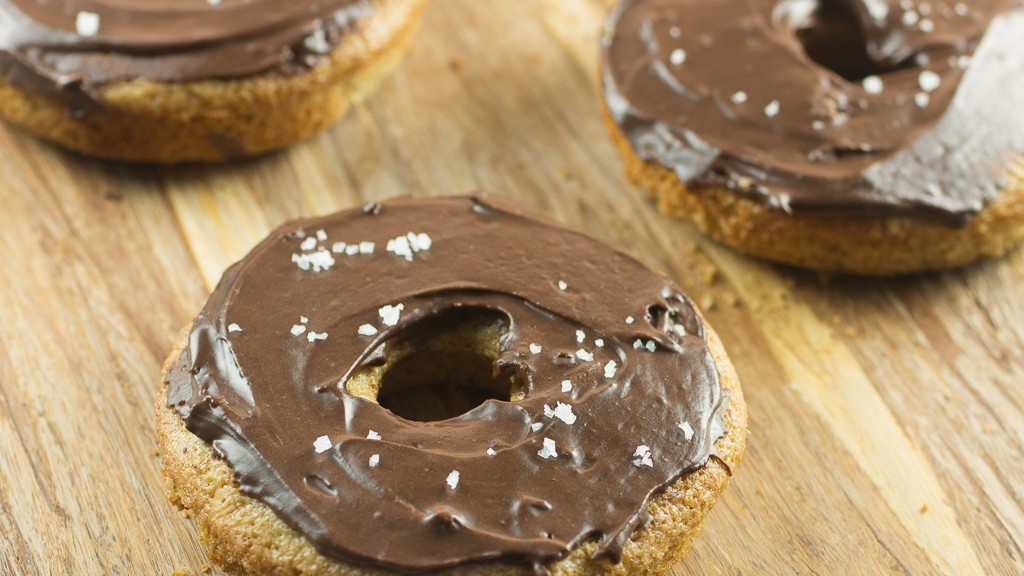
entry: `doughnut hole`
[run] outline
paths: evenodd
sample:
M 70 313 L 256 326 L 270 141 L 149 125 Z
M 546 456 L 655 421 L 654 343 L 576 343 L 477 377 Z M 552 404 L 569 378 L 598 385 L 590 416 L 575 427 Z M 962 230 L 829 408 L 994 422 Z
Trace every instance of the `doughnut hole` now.
M 365 367 L 355 373 L 345 387 L 350 394 L 376 402 L 396 415 L 410 421 L 427 422 L 444 420 L 462 415 L 488 400 L 513 401 L 521 399 L 523 394 L 513 373 L 499 369 L 496 362 L 501 350 L 501 341 L 507 330 L 508 323 L 504 316 L 491 312 L 471 309 L 449 311 L 436 318 L 418 322 L 389 344 L 382 364 Z
M 823 0 L 786 0 L 779 5 L 775 19 L 794 32 L 808 58 L 852 82 L 858 82 L 869 76 L 881 75 L 912 66 L 912 61 L 893 62 L 872 58 L 869 52 L 869 41 L 864 29 L 848 3 Z

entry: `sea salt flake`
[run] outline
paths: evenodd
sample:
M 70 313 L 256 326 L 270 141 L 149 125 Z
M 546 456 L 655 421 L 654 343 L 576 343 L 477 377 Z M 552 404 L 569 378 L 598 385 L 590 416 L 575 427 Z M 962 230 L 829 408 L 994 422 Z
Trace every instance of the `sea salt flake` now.
M 536 432 L 540 430 L 543 426 L 544 425 L 540 422 L 536 422 L 531 424 L 531 427 L 532 431 Z
M 773 100 L 765 106 L 764 111 L 765 116 L 769 118 L 773 118 L 779 114 L 781 106 L 779 100 Z
M 922 32 L 929 33 L 933 32 L 935 28 L 935 25 L 933 20 L 926 18 L 921 20 L 919 24 L 919 28 Z
M 645 445 L 639 445 L 633 455 L 634 458 L 632 462 L 635 466 L 640 467 L 645 466 L 650 467 L 654 466 L 651 449 Z
M 542 442 L 543 446 L 542 449 L 538 451 L 537 455 L 544 459 L 553 458 L 557 457 L 556 446 L 555 441 L 549 438 L 544 438 Z
M 747 102 L 748 96 L 746 92 L 742 91 L 738 91 L 733 93 L 731 97 L 732 102 L 736 104 L 742 104 Z
M 311 236 L 306 238 L 300 245 L 300 248 L 304 251 L 311 251 L 315 249 L 317 245 L 317 239 Z
M 901 17 L 901 21 L 904 25 L 908 27 L 913 26 L 917 24 L 919 20 L 919 15 L 916 11 L 912 10 L 906 10 Z
M 690 441 L 694 435 L 694 431 L 689 423 L 684 421 L 678 426 L 681 431 L 682 429 L 686 441 Z
M 380 459 L 380 458 L 379 454 L 372 454 L 369 459 L 369 466 L 372 467 L 377 467 L 379 463 Z
M 358 328 L 357 333 L 362 336 L 372 336 L 377 335 L 378 331 L 373 325 L 369 324 L 364 324 Z
M 572 384 L 570 380 L 563 380 L 561 383 L 561 391 L 564 393 L 570 392 L 572 389 Z
M 557 284 L 559 289 L 559 290 L 563 291 L 567 290 L 568 285 L 565 281 L 561 280 L 559 280 Z
M 492 448 L 488 448 L 485 453 L 489 456 L 494 456 L 498 453 Z
M 584 342 L 585 338 L 586 338 L 585 333 L 581 330 L 576 330 L 576 339 L 577 343 L 581 343 Z
M 968 12 L 968 7 L 965 3 L 961 2 L 957 2 L 953 7 L 954 13 L 960 16 L 965 16 Z
M 314 331 L 310 331 L 307 335 L 307 340 L 311 343 L 318 341 L 326 340 L 328 337 L 328 333 L 318 333 Z
M 235 323 L 231 323 L 228 327 L 228 332 L 231 333 L 238 332 L 242 332 L 242 329 L 239 324 Z
M 404 258 L 408 261 L 412 261 L 414 254 L 429 250 L 432 245 L 432 239 L 427 233 L 419 233 L 409 232 L 405 235 L 396 237 L 387 242 L 386 250 Z
M 335 242 L 332 246 L 331 251 L 337 254 L 345 253 L 346 248 L 346 242 Z
M 599 338 L 595 340 L 595 346 L 599 348 L 603 348 L 605 344 L 603 339 Z
M 607 378 L 614 378 L 617 368 L 617 364 L 614 360 L 610 360 L 604 367 L 604 376 Z
M 301 335 L 306 332 L 306 327 L 300 324 L 296 324 L 292 326 L 290 331 L 292 335 L 297 336 Z
M 941 83 L 941 77 L 936 72 L 929 70 L 923 70 L 918 77 L 918 83 L 921 89 L 927 92 L 931 92 L 937 89 Z
M 327 236 L 326 232 L 322 229 L 318 229 L 320 230 L 317 230 L 315 235 L 318 240 L 322 242 L 327 240 Z
M 305 271 L 311 270 L 318 272 L 330 269 L 336 262 L 330 252 L 326 248 L 321 248 L 315 252 L 298 254 L 293 252 L 292 261 L 301 269 Z
M 308 317 L 302 316 L 300 316 L 300 322 L 303 324 L 307 324 L 309 321 Z
M 360 254 L 368 255 L 373 253 L 375 249 L 375 243 L 367 241 L 364 241 L 359 243 L 358 249 Z
M 918 107 L 923 108 L 927 107 L 930 102 L 930 96 L 927 94 L 922 92 L 916 94 L 914 98 L 915 103 Z
M 870 94 L 881 94 L 884 90 L 884 84 L 881 78 L 876 75 L 872 75 L 863 79 L 862 84 L 865 91 Z
M 381 440 L 381 437 L 382 438 L 380 434 L 374 430 L 370 429 L 367 435 L 367 439 L 376 440 Z
M 546 403 L 543 408 L 545 416 L 549 418 L 556 418 L 567 424 L 572 425 L 578 419 L 572 410 L 572 406 L 568 404 L 560 402 L 556 402 L 556 406 L 553 410 Z
M 652 353 L 656 351 L 656 345 L 654 341 L 652 340 L 653 341 L 648 341 L 645 346 L 645 347 L 648 351 Z
M 581 348 L 581 349 L 577 350 L 575 354 L 578 358 L 584 361 L 589 362 L 594 360 L 594 355 Z
M 355 244 L 348 244 L 345 249 L 345 254 L 348 256 L 353 256 L 357 255 L 360 251 L 359 245 Z
M 94 12 L 82 11 L 77 13 L 75 23 L 76 31 L 79 36 L 88 37 L 94 36 L 99 32 L 100 26 L 100 16 Z
M 634 341 L 633 346 L 634 349 L 640 349 L 644 348 L 644 343 L 639 339 L 638 339 Z
M 384 306 L 379 309 L 379 314 L 382 321 L 386 326 L 394 326 L 398 323 L 401 313 L 404 309 L 404 304 L 399 304 L 395 305 L 388 305 Z
M 417 236 L 417 242 L 419 251 L 425 251 L 429 250 L 432 246 L 432 240 L 430 236 L 425 233 L 419 233 Z
M 635 321 L 635 319 L 631 316 L 627 316 L 625 320 L 625 323 L 628 325 L 632 325 Z
M 458 486 L 460 479 L 460 473 L 456 470 L 452 470 L 446 478 L 446 482 L 449 488 L 453 490 Z
M 314 442 L 314 448 L 315 452 L 319 454 L 327 451 L 331 449 L 333 445 L 330 439 L 326 434 L 317 438 Z
M 529 344 L 529 349 L 532 354 L 539 354 L 543 351 L 541 350 L 543 349 L 541 345 L 534 343 Z
M 671 52 L 669 60 L 671 64 L 675 66 L 681 66 L 685 61 L 687 56 L 685 50 L 678 48 Z

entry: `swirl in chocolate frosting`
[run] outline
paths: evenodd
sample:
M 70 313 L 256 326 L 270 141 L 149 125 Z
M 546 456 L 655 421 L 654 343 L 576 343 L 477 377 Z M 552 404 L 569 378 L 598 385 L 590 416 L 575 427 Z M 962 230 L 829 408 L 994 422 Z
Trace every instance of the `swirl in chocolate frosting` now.
M 231 465 L 242 491 L 264 502 L 327 556 L 411 572 L 485 561 L 523 562 L 541 569 L 585 541 L 598 541 L 598 556 L 617 559 L 628 537 L 644 523 L 648 498 L 706 462 L 723 430 L 722 417 L 726 402 L 700 316 L 675 285 L 633 259 L 589 237 L 527 216 L 488 197 L 406 199 L 283 226 L 227 272 L 194 325 L 180 361 L 168 374 L 168 404 L 181 414 L 189 430 L 206 441 Z M 393 348 L 425 325 L 461 311 L 483 312 L 499 319 L 498 351 L 490 369 L 515 381 L 523 397 L 507 401 L 490 399 L 460 416 L 433 422 L 412 422 L 346 389 L 352 374 L 384 363 Z
M 171 82 L 245 77 L 267 72 L 290 74 L 306 70 L 330 53 L 346 30 L 373 10 L 373 1 L 363 0 L 0 0 L 0 78 L 21 87 L 49 93 L 71 86 L 92 87 L 116 81 L 142 79 Z
M 1024 31 L 1024 10 L 1018 0 L 624 0 L 607 19 L 603 45 L 604 85 L 608 110 L 639 156 L 675 171 L 681 180 L 691 187 L 726 187 L 787 212 L 922 216 L 960 224 L 991 202 L 1003 187 L 1011 166 L 1024 152 L 1024 53 L 1020 49 Z

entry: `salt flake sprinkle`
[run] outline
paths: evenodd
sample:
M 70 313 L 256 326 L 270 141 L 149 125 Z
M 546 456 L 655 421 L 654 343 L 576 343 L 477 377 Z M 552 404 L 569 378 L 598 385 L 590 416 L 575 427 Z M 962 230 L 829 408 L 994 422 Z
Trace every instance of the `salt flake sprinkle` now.
M 311 343 L 318 341 L 326 340 L 328 337 L 328 333 L 318 333 L 314 331 L 310 331 L 307 335 L 307 340 Z
M 634 323 L 635 319 L 631 316 L 627 316 L 625 320 L 626 325 L 630 325 Z
M 94 36 L 99 32 L 100 26 L 100 16 L 92 12 L 82 11 L 77 13 L 75 24 L 77 34 L 84 37 L 89 37 Z
M 369 466 L 374 468 L 378 466 L 380 459 L 380 455 L 375 453 L 370 456 L 369 461 Z
M 292 326 L 290 331 L 293 336 L 299 336 L 306 332 L 306 328 L 303 324 L 296 324 Z
M 559 290 L 563 291 L 567 290 L 568 286 L 566 282 L 562 280 L 559 280 L 557 284 Z
M 541 450 L 539 450 L 537 454 L 543 459 L 556 458 L 557 456 L 556 448 L 556 444 L 554 440 L 549 438 L 544 438 L 542 442 L 543 446 Z
M 536 432 L 540 430 L 543 426 L 544 425 L 540 422 L 536 422 L 531 424 L 531 427 L 532 431 Z
M 429 250 L 432 245 L 432 239 L 425 233 L 418 233 L 410 232 L 405 235 L 395 237 L 387 242 L 386 250 L 398 256 L 404 257 L 408 261 L 413 261 L 414 254 Z
M 689 423 L 685 421 L 678 425 L 678 428 L 683 431 L 684 435 L 686 441 L 690 441 L 694 435 L 694 431 Z
M 576 339 L 577 343 L 583 343 L 586 337 L 585 334 L 583 330 L 576 330 Z
M 239 324 L 235 323 L 231 323 L 228 327 L 228 333 L 242 332 L 242 329 Z
M 578 417 L 573 413 L 571 405 L 560 402 L 557 402 L 554 409 L 550 408 L 546 403 L 544 406 L 544 413 L 547 418 L 556 418 L 569 425 L 574 424 Z
M 575 354 L 578 358 L 584 361 L 589 362 L 594 360 L 594 355 L 591 353 L 581 348 L 581 349 L 577 350 Z
M 381 437 L 382 438 L 380 434 L 374 430 L 370 429 L 367 435 L 367 439 L 376 440 L 381 440 Z
M 529 346 L 529 351 L 530 349 L 531 354 L 539 354 L 543 351 L 541 350 L 543 349 L 541 345 L 535 343 L 531 343 Z
M 654 464 L 651 449 L 645 445 L 639 445 L 633 455 L 634 456 L 633 463 L 636 467 L 641 467 L 645 466 L 653 468 Z
M 488 448 L 485 453 L 489 456 L 494 456 L 498 453 L 492 448 Z
M 378 331 L 373 325 L 369 324 L 364 324 L 358 328 L 357 333 L 362 336 L 372 336 L 377 335 Z
M 330 439 L 326 434 L 317 438 L 314 442 L 314 448 L 315 452 L 319 454 L 327 451 L 332 448 L 332 443 Z
M 384 306 L 379 309 L 379 314 L 384 324 L 388 326 L 395 326 L 398 322 L 401 313 L 404 309 L 404 304 L 399 304 L 395 305 L 388 305 Z
M 617 364 L 614 360 L 610 360 L 604 367 L 604 376 L 607 378 L 612 378 L 615 376 L 617 368 Z
M 572 389 L 572 384 L 570 380 L 563 380 L 561 383 L 561 391 L 564 393 L 570 392 Z
M 941 77 L 935 72 L 930 70 L 926 70 L 921 72 L 918 78 L 918 83 L 921 89 L 927 92 L 931 92 L 937 89 L 941 83 Z
M 449 474 L 446 479 L 446 483 L 451 490 L 455 490 L 458 485 L 460 480 L 460 472 L 456 470 L 452 470 Z

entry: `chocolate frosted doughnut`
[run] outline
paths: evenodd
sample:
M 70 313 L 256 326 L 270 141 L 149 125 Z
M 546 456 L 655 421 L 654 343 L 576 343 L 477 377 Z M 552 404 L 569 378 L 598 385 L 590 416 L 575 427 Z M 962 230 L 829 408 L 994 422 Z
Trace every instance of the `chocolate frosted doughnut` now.
M 609 15 L 602 52 L 606 111 L 632 180 L 658 194 L 666 211 L 692 220 L 713 237 L 748 252 L 778 261 L 825 270 L 883 273 L 956 266 L 984 255 L 999 255 L 1024 237 L 1024 190 L 1020 178 L 1024 145 L 1024 57 L 1019 48 L 1024 32 L 1024 11 L 1017 0 L 956 1 L 816 0 L 625 0 Z
M 241 520 L 203 516 L 214 509 L 189 457 L 212 463 L 211 449 L 183 451 L 177 447 L 202 440 L 231 467 L 236 486 L 313 544 L 322 571 L 352 564 L 403 571 L 506 565 L 526 573 L 564 562 L 563 568 L 610 573 L 656 573 L 671 564 L 691 538 L 741 455 L 746 412 L 731 366 L 690 300 L 671 281 L 590 237 L 532 218 L 488 196 L 403 200 L 283 226 L 227 272 L 169 364 L 157 410 L 165 473 L 174 499 L 199 515 L 213 559 L 229 566 L 241 565 L 254 552 L 225 553 Z M 399 373 L 414 374 L 405 387 L 426 386 L 433 377 L 461 387 L 489 388 L 487 399 L 435 421 L 413 421 L 378 404 Z M 288 568 L 252 559 L 241 574 Z
M 398 58 L 411 34 L 424 0 L 162 0 L 158 1 L 70 0 L 0 0 L 0 115 L 45 138 L 96 156 L 149 161 L 215 160 L 258 153 L 299 140 L 332 122 L 352 100 L 366 93 Z

